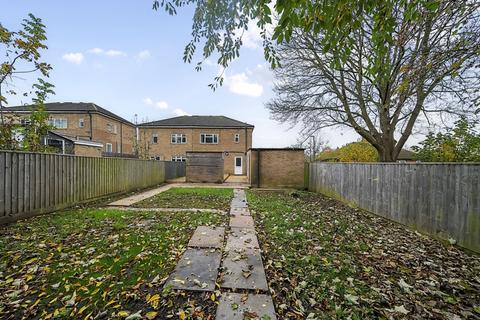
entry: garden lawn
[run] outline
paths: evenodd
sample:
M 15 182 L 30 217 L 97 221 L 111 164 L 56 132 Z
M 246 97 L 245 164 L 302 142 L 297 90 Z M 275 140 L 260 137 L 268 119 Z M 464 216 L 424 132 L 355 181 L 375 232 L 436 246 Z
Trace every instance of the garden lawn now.
M 214 209 L 227 210 L 233 197 L 233 189 L 229 188 L 172 188 L 155 196 L 144 200 L 134 205 L 135 207 L 152 208 L 187 208 L 210 209 Z
M 161 289 L 165 279 L 173 270 L 196 227 L 200 225 L 225 225 L 226 215 L 201 212 L 169 213 L 134 212 L 130 211 L 87 209 L 64 212 L 34 218 L 7 226 L 0 229 L 0 319 L 61 318 L 124 318 L 137 319 L 134 314 L 149 318 L 172 316 L 177 318 L 181 313 L 202 315 L 210 309 L 215 309 L 209 295 L 195 294 L 187 296 Z M 201 305 L 204 309 L 195 309 Z
M 435 319 L 480 319 L 480 258 L 476 255 L 468 254 L 453 246 L 437 241 L 397 224 L 357 209 L 350 208 L 337 201 L 317 194 L 304 192 L 284 192 L 248 191 L 249 205 L 256 221 L 259 238 L 264 254 L 265 267 L 276 309 L 281 319 Z

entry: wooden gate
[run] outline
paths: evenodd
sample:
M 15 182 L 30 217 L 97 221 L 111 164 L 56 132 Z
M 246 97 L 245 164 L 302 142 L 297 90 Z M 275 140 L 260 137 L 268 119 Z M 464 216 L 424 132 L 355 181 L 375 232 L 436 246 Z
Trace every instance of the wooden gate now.
M 222 152 L 186 152 L 187 159 L 186 164 L 186 182 L 205 183 L 223 183 L 224 167 L 224 161 Z

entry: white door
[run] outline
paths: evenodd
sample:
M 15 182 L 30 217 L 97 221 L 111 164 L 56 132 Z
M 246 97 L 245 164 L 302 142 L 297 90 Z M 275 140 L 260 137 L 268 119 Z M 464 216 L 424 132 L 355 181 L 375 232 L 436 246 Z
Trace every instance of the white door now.
M 236 175 L 242 175 L 243 171 L 242 165 L 243 165 L 242 157 L 235 157 L 235 161 L 234 166 L 235 164 L 234 173 Z

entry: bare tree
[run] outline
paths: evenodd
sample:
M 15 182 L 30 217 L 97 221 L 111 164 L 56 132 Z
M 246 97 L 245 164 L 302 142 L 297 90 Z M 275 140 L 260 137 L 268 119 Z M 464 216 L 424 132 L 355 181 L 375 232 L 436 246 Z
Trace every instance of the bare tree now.
M 366 17 L 361 26 L 349 35 L 348 46 L 330 48 L 321 33 L 314 34 L 296 30 L 290 42 L 281 45 L 279 51 L 282 67 L 275 70 L 276 84 L 274 89 L 276 96 L 267 105 L 274 119 L 282 122 L 301 123 L 307 131 L 326 127 L 341 126 L 352 128 L 378 150 L 381 161 L 395 161 L 400 151 L 420 120 L 438 119 L 441 115 L 473 115 L 478 104 L 480 92 L 480 27 L 479 14 L 480 2 L 473 0 L 449 0 L 434 2 L 436 7 L 422 8 L 416 13 L 421 15 L 412 19 L 408 1 L 401 1 L 393 8 L 391 24 L 395 26 L 391 39 L 379 47 L 372 31 L 379 26 L 373 18 Z

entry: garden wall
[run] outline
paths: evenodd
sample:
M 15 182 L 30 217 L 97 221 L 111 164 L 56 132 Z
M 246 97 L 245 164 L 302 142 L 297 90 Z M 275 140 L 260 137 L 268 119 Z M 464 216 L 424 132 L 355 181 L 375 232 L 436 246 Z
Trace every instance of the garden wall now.
M 56 210 L 77 204 L 89 200 L 117 193 L 125 192 L 157 185 L 165 181 L 166 162 L 133 159 L 86 157 L 65 155 L 0 151 L 0 224 L 17 220 L 21 218 Z M 170 177 L 175 174 L 173 167 L 178 164 L 168 164 Z M 180 162 L 177 166 L 184 166 Z M 183 170 L 178 170 L 179 174 Z
M 413 164 L 385 163 L 365 164 L 355 163 L 329 163 L 315 162 L 310 164 L 309 185 L 309 190 L 325 194 L 392 220 L 412 227 L 420 231 L 445 239 L 454 238 L 460 246 L 480 253 L 480 164 L 424 163 Z
M 247 153 L 247 173 L 249 184 L 255 187 L 268 188 L 284 188 L 305 189 L 304 170 L 305 160 L 304 149 L 298 148 L 251 148 Z

